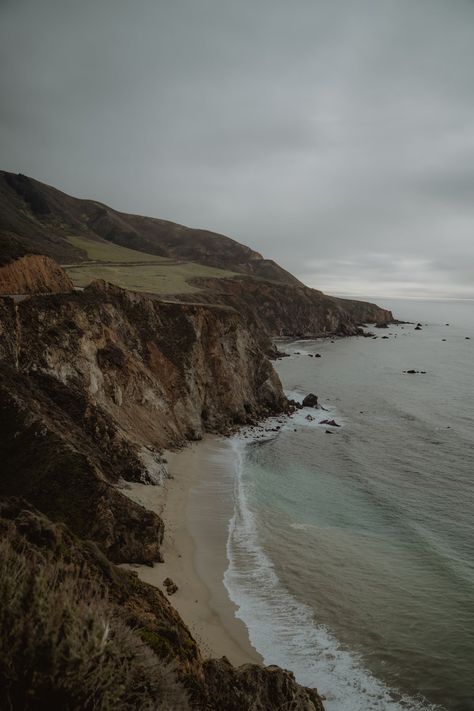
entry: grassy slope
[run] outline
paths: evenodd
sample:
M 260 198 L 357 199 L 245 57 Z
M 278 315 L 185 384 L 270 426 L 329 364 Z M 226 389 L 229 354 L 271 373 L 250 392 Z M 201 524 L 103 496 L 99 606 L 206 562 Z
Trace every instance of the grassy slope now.
M 68 267 L 67 270 L 76 287 L 84 287 L 94 279 L 101 279 L 125 288 L 136 291 L 159 294 L 185 293 L 199 291 L 198 287 L 191 285 L 187 280 L 199 277 L 227 278 L 234 276 L 234 272 L 185 261 L 178 261 L 119 246 L 111 243 L 98 241 L 76 236 L 67 238 L 72 245 L 86 251 L 89 259 L 95 262 Z

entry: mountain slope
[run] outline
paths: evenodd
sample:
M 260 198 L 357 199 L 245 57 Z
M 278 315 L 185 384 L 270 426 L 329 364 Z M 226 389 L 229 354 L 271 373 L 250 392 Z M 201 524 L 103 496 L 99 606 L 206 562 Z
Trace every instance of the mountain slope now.
M 274 261 L 264 259 L 260 254 L 230 238 L 210 231 L 190 228 L 160 219 L 122 213 L 95 201 L 76 199 L 27 176 L 0 171 L 0 262 L 29 253 L 41 253 L 66 263 L 86 260 L 87 256 L 84 251 L 71 245 L 67 238 L 72 235 L 79 235 L 93 239 L 103 239 L 112 243 L 161 257 L 169 257 L 192 261 L 220 268 L 228 269 L 289 283 L 298 283 L 297 279 L 280 267 Z
M 245 314 L 255 334 L 263 330 L 266 335 L 275 336 L 315 337 L 332 334 L 353 335 L 359 333 L 358 324 L 365 322 L 388 323 L 394 321 L 391 313 L 372 304 L 331 297 L 308 287 L 271 260 L 264 259 L 260 254 L 230 238 L 204 230 L 197 230 L 159 219 L 121 213 L 94 201 L 76 199 L 26 176 L 0 172 L 0 264 L 10 262 L 23 254 L 42 253 L 68 265 L 69 274 L 76 286 L 83 287 L 95 279 L 102 279 L 133 291 L 143 291 L 176 300 L 199 303 L 223 304 Z

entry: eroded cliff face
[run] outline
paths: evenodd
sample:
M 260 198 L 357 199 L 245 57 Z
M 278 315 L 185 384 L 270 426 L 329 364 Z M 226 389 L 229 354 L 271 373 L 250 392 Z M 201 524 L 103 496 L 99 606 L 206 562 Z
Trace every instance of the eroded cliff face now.
M 161 454 L 164 447 L 177 446 L 190 439 L 199 439 L 205 431 L 228 432 L 233 427 L 286 409 L 287 402 L 273 368 L 240 315 L 227 308 L 161 302 L 99 282 L 78 293 L 32 297 L 16 304 L 9 298 L 0 299 L 0 456 L 3 464 L 0 479 L 0 494 L 21 494 L 55 520 L 65 521 L 78 535 L 93 538 L 115 562 L 158 560 L 163 527 L 159 518 L 126 498 L 116 486 L 125 480 L 158 483 L 166 474 Z
M 179 300 L 190 300 L 217 301 L 233 308 L 240 313 L 244 314 L 248 324 L 253 327 L 254 333 L 270 336 L 285 336 L 299 338 L 308 337 L 312 338 L 330 335 L 355 335 L 360 333 L 360 324 L 365 322 L 378 323 L 389 323 L 394 321 L 392 313 L 373 304 L 330 297 L 317 290 L 298 284 L 287 284 L 241 277 L 237 279 L 196 279 L 192 282 L 205 289 L 197 294 L 179 295 Z
M 54 260 L 42 255 L 27 255 L 0 267 L 0 295 L 18 294 L 55 293 L 70 292 L 74 289 L 72 281 L 65 271 Z
M 178 690 L 184 688 L 190 708 L 206 711 L 271 711 L 276 708 L 310 711 L 324 710 L 316 690 L 299 687 L 290 671 L 249 664 L 236 669 L 226 659 L 205 661 L 189 630 L 161 591 L 140 581 L 134 573 L 115 567 L 114 562 L 151 562 L 159 560 L 163 528 L 161 519 L 130 500 L 119 488 L 124 479 L 155 483 L 166 475 L 161 453 L 164 446 L 178 445 L 201 436 L 204 431 L 223 431 L 289 407 L 279 381 L 261 346 L 247 329 L 244 320 L 230 308 L 164 303 L 98 282 L 81 293 L 35 296 L 16 304 L 11 298 L 0 299 L 0 534 L 34 568 L 36 579 L 54 563 L 64 578 L 80 574 L 81 582 L 98 585 L 109 601 L 110 614 L 127 626 L 156 657 L 156 665 L 171 663 Z M 21 676 L 23 660 L 35 663 L 37 651 L 16 645 L 13 673 Z M 121 679 L 110 679 L 107 683 L 121 683 Z M 52 680 L 52 692 L 58 692 Z

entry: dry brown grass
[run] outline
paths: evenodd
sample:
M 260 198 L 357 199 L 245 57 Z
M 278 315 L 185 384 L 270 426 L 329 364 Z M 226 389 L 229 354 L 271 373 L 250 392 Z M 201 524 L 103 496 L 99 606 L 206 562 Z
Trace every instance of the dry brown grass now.
M 0 543 L 0 709 L 24 710 L 56 709 L 90 711 L 175 710 L 188 708 L 185 694 L 172 669 L 163 663 L 120 618 L 119 610 L 109 602 L 105 591 L 89 580 L 83 580 L 80 569 L 64 560 L 48 562 L 30 550 L 17 550 L 6 535 Z

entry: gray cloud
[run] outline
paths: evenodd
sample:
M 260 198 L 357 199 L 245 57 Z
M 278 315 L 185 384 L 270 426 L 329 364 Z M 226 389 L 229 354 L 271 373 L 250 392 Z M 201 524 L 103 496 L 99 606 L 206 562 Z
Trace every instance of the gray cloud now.
M 74 2 L 70 0 L 3 0 L 0 5 L 0 46 L 1 74 L 0 147 L 3 168 L 27 173 L 80 197 L 94 197 L 120 209 L 154 215 L 227 233 L 274 258 L 314 286 L 330 291 L 375 294 L 474 296 L 474 242 L 474 5 L 471 1 L 417 0 L 244 0 L 236 4 L 219 0 L 107 0 Z

